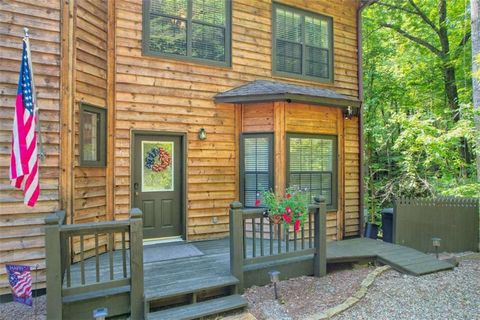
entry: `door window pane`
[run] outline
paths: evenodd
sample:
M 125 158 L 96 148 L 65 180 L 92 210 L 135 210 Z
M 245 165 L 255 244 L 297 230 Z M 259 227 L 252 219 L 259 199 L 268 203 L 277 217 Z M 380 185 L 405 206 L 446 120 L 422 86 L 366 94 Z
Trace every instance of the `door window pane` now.
M 144 163 L 142 167 L 142 192 L 167 191 L 173 191 L 174 189 L 174 150 L 174 143 L 170 141 L 142 141 L 142 156 L 144 160 Z

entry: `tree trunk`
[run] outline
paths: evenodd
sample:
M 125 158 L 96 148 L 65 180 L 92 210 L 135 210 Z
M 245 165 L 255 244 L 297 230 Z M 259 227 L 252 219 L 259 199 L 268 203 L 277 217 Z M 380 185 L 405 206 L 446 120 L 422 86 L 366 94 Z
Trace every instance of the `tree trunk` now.
M 478 114 L 480 111 L 480 73 L 480 65 L 479 67 L 480 59 L 480 20 L 479 16 L 480 6 L 480 0 L 471 0 L 471 22 L 472 44 L 472 77 L 473 87 L 472 85 L 474 111 L 476 111 L 474 121 L 475 121 L 476 135 L 476 157 L 477 177 L 477 181 L 480 182 L 480 115 Z
M 456 83 L 456 79 L 455 70 L 454 66 L 449 64 L 446 66 L 444 66 L 444 74 L 445 90 L 449 106 L 453 114 L 453 120 L 456 122 L 460 120 L 460 116 L 458 100 L 458 91 Z

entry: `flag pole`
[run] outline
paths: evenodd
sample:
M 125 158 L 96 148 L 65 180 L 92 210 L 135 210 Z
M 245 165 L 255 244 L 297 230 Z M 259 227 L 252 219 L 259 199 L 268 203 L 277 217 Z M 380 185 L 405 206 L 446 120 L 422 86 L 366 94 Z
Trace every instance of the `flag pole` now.
M 33 303 L 34 311 L 34 316 L 35 320 L 37 320 L 37 313 L 38 305 L 37 307 L 38 301 L 38 272 L 39 264 L 36 264 L 35 269 L 35 300 L 31 303 Z
M 36 114 L 36 129 L 38 138 L 39 150 L 38 156 L 42 163 L 45 159 L 46 155 L 43 148 L 43 143 L 42 139 L 40 119 L 39 110 L 37 102 L 37 95 L 35 86 L 33 70 L 32 63 L 30 48 L 29 37 L 29 29 L 26 27 L 24 27 L 24 40 L 26 44 L 27 50 L 28 59 L 29 67 L 31 75 L 31 79 L 33 96 L 34 111 Z

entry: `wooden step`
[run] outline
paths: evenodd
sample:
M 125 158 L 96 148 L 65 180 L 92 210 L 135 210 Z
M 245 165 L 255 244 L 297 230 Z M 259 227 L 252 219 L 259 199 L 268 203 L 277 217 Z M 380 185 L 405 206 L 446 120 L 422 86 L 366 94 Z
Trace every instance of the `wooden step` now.
M 125 286 L 116 287 L 99 290 L 95 290 L 87 292 L 70 295 L 64 296 L 61 301 L 65 304 L 78 302 L 81 301 L 95 299 L 104 297 L 108 296 L 112 296 L 130 292 L 130 284 Z
M 218 298 L 184 306 L 177 307 L 159 311 L 147 314 L 147 320 L 189 320 L 225 312 L 246 307 L 247 303 L 246 299 L 239 295 L 233 295 L 229 296 Z
M 197 293 L 204 290 L 210 290 L 237 285 L 239 283 L 238 279 L 230 275 L 226 275 L 224 276 L 209 276 L 185 279 L 183 279 L 170 283 L 164 283 L 159 286 L 150 286 L 145 288 L 145 298 L 146 302 L 150 302 L 182 295 L 193 293 Z

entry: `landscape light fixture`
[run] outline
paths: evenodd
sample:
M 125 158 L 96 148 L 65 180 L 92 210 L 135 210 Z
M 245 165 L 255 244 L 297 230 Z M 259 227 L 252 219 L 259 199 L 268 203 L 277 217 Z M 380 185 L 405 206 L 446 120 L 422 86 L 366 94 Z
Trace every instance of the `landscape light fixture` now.
M 96 320 L 105 320 L 108 315 L 108 309 L 106 308 L 98 308 L 93 310 L 93 318 Z
M 270 277 L 270 281 L 273 283 L 274 287 L 275 299 L 278 299 L 277 286 L 277 282 L 279 282 L 279 278 L 280 272 L 278 271 L 271 271 L 268 273 Z
M 203 128 L 202 128 L 199 130 L 198 137 L 200 140 L 205 140 L 207 138 L 207 134 L 205 129 Z
M 432 243 L 434 248 L 435 248 L 436 257 L 437 259 L 439 258 L 438 251 L 439 246 L 440 248 L 441 238 L 436 237 L 432 237 Z

